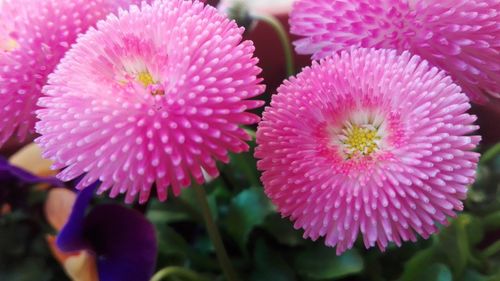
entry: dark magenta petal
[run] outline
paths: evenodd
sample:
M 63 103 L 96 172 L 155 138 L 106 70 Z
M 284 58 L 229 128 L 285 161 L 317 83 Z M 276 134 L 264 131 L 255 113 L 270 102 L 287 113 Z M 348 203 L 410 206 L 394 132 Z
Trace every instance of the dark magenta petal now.
M 57 237 L 56 243 L 60 250 L 68 252 L 86 249 L 91 249 L 91 246 L 84 236 L 85 212 L 89 204 L 98 185 L 97 182 L 79 192 L 73 207 L 68 222 L 64 226 Z
M 100 281 L 112 281 L 116 280 L 125 281 L 148 281 L 154 272 L 157 253 L 157 244 L 155 232 L 153 225 L 138 211 L 124 207 L 120 205 L 100 205 L 95 207 L 87 217 L 85 225 L 85 235 L 92 246 L 97 256 L 97 261 Z

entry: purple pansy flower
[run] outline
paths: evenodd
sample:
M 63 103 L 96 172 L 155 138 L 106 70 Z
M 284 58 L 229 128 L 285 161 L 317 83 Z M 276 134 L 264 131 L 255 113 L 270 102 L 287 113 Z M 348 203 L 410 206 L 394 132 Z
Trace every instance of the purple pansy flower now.
M 125 281 L 146 281 L 150 279 L 155 269 L 157 250 L 157 244 L 154 226 L 139 212 L 117 204 L 106 204 L 94 206 L 87 214 L 86 210 L 98 185 L 94 184 L 79 192 L 68 221 L 61 231 L 57 238 L 57 244 L 60 249 L 65 252 L 87 250 L 96 255 L 98 272 L 100 281 L 120 280 Z

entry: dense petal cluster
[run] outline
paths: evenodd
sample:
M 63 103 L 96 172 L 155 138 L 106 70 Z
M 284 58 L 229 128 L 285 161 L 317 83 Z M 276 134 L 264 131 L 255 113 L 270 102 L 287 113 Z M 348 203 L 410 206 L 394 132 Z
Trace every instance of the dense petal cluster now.
M 421 0 L 417 1 L 401 0 L 299 0 L 295 3 L 290 20 L 292 33 L 305 37 L 295 42 L 297 51 L 302 54 L 313 54 L 313 59 L 320 59 L 349 46 L 353 46 L 396 49 L 400 51 L 409 50 L 448 72 L 454 80 L 474 102 L 485 103 L 489 98 L 500 99 L 500 0 Z
M 437 231 L 436 223 L 447 224 L 447 217 L 455 217 L 455 211 L 462 210 L 468 184 L 473 182 L 479 154 L 471 151 L 478 144 L 480 137 L 467 135 L 478 128 L 473 123 L 476 117 L 466 113 L 470 106 L 468 99 L 446 74 L 406 51 L 399 56 L 395 50 L 380 50 L 359 48 L 341 52 L 318 62 L 281 86 L 263 116 L 258 128 L 256 154 L 266 193 L 277 206 L 282 215 L 295 222 L 295 227 L 305 229 L 304 236 L 314 239 L 325 236 L 326 245 L 337 246 L 337 254 L 353 246 L 358 235 L 362 234 L 365 246 L 385 249 L 391 240 L 399 246 L 403 241 L 415 240 L 417 233 L 425 238 Z
M 141 2 L 137 0 L 4 0 L 0 12 L 0 146 L 6 142 L 14 133 L 22 141 L 29 132 L 33 131 L 36 119 L 35 115 L 36 103 L 41 94 L 41 89 L 45 85 L 47 78 L 68 49 L 76 40 L 78 34 L 85 31 L 109 13 L 116 11 L 119 6 L 125 7 L 134 2 Z
M 148 200 L 153 184 L 160 199 L 166 200 L 169 185 L 176 195 L 194 179 L 200 184 L 204 182 L 204 173 L 214 177 L 218 175 L 216 160 L 229 162 L 228 152 L 239 153 L 249 148 L 245 141 L 252 139 L 240 125 L 258 123 L 259 117 L 246 111 L 261 106 L 263 102 L 251 99 L 265 91 L 257 75 L 262 71 L 256 66 L 258 61 L 253 57 L 254 47 L 251 41 L 242 41 L 243 30 L 212 7 L 196 1 L 169 0 L 155 1 L 152 5 L 132 6 L 129 11 L 121 11 L 118 16 L 112 15 L 99 23 L 97 29 L 90 29 L 66 55 L 44 89 L 47 96 L 40 99 L 39 104 L 37 130 L 42 136 L 37 139 L 46 156 L 54 161 L 56 168 L 65 168 L 59 175 L 60 179 L 67 181 L 86 173 L 78 188 L 82 188 L 98 180 L 102 182 L 99 193 L 109 190 L 112 197 L 126 192 L 126 201 L 131 202 L 140 193 L 140 203 Z

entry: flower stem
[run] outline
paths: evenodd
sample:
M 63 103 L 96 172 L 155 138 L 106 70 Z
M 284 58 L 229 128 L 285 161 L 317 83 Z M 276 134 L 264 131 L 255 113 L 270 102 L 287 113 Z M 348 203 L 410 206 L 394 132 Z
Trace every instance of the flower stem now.
M 489 162 L 495 158 L 499 153 L 500 155 L 500 143 L 498 143 L 484 153 L 481 158 L 480 162 L 483 164 L 485 164 Z
M 483 255 L 486 257 L 490 257 L 500 252 L 500 241 L 498 241 L 496 242 L 484 250 L 483 251 Z
M 287 77 L 293 76 L 295 73 L 295 66 L 292 48 L 290 40 L 288 34 L 285 29 L 282 23 L 274 16 L 268 15 L 255 14 L 251 16 L 256 19 L 266 23 L 274 29 L 278 36 L 282 45 L 285 55 L 286 65 Z
M 178 276 L 183 278 L 183 279 L 195 281 L 202 281 L 202 280 L 206 281 L 207 279 L 202 277 L 195 272 L 185 268 L 176 266 L 171 266 L 169 267 L 163 268 L 163 269 L 159 271 L 152 277 L 150 281 L 159 281 L 167 278 L 173 276 Z
M 500 226 L 500 211 L 497 211 L 493 213 L 484 217 L 482 220 L 482 222 L 484 226 L 486 231 L 491 231 L 499 228 Z
M 210 238 L 215 248 L 217 258 L 225 276 L 228 281 L 237 281 L 239 280 L 236 273 L 231 264 L 218 229 L 214 222 L 208 203 L 206 194 L 204 188 L 194 182 L 192 186 L 195 190 L 196 197 L 201 209 L 202 215 L 205 221 L 206 228 Z

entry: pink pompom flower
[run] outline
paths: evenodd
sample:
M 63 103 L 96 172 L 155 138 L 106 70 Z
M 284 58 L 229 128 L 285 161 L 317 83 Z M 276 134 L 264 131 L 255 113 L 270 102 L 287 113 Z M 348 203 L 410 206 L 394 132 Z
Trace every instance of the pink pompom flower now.
M 404 0 L 299 0 L 295 3 L 290 20 L 292 33 L 306 37 L 295 41 L 296 51 L 302 54 L 313 54 L 314 59 L 323 58 L 350 46 L 398 49 L 398 51 L 408 50 L 446 71 L 471 99 L 474 103 L 485 103 L 491 98 L 500 101 L 500 0 L 420 0 L 416 1 Z
M 34 131 L 36 103 L 41 94 L 41 89 L 46 84 L 47 78 L 68 49 L 76 40 L 77 36 L 111 12 L 115 12 L 120 7 L 126 7 L 134 2 L 140 2 L 140 0 L 4 0 L 1 6 L 0 13 L 0 147 L 12 136 L 17 135 L 18 140 L 23 141 L 29 133 Z
M 305 230 L 304 237 L 315 240 L 324 236 L 326 245 L 336 247 L 339 254 L 352 247 L 358 235 L 362 235 L 366 248 L 377 245 L 383 251 L 391 241 L 398 245 L 407 240 L 415 241 L 417 234 L 426 238 L 437 231 L 436 223 L 447 225 L 447 217 L 455 217 L 455 212 L 463 208 L 462 200 L 466 198 L 467 186 L 473 182 L 479 154 L 471 151 L 478 143 L 481 137 L 467 135 L 478 128 L 473 123 L 476 118 L 466 113 L 470 106 L 468 98 L 446 74 L 406 51 L 399 56 L 395 50 L 380 50 L 360 48 L 342 52 L 317 62 L 281 86 L 264 114 L 257 131 L 257 146 L 255 156 L 260 159 L 257 167 L 263 172 L 262 179 L 266 193 L 277 206 L 280 213 L 295 222 L 294 226 Z
M 153 184 L 160 200 L 166 200 L 169 186 L 175 195 L 191 184 L 191 177 L 199 184 L 203 183 L 205 173 L 213 177 L 218 175 L 216 161 L 229 162 L 228 152 L 240 153 L 249 149 L 247 142 L 251 138 L 240 125 L 253 124 L 259 121 L 259 117 L 246 111 L 262 106 L 263 101 L 250 99 L 263 93 L 265 87 L 260 84 L 258 59 L 253 57 L 254 47 L 252 41 L 242 41 L 243 30 L 216 10 L 197 1 L 167 0 L 131 7 L 129 11 L 120 11 L 118 16 L 112 15 L 82 36 L 64 58 L 44 89 L 46 96 L 39 100 L 40 110 L 36 111 L 40 120 L 36 125 L 37 132 L 42 135 L 36 140 L 44 150 L 44 156 L 56 161 L 55 168 L 66 168 L 57 176 L 65 182 L 85 174 L 78 187 L 83 188 L 98 180 L 102 181 L 98 193 L 110 190 L 111 198 L 126 192 L 126 202 L 132 202 L 138 194 L 140 202 L 148 201 Z

